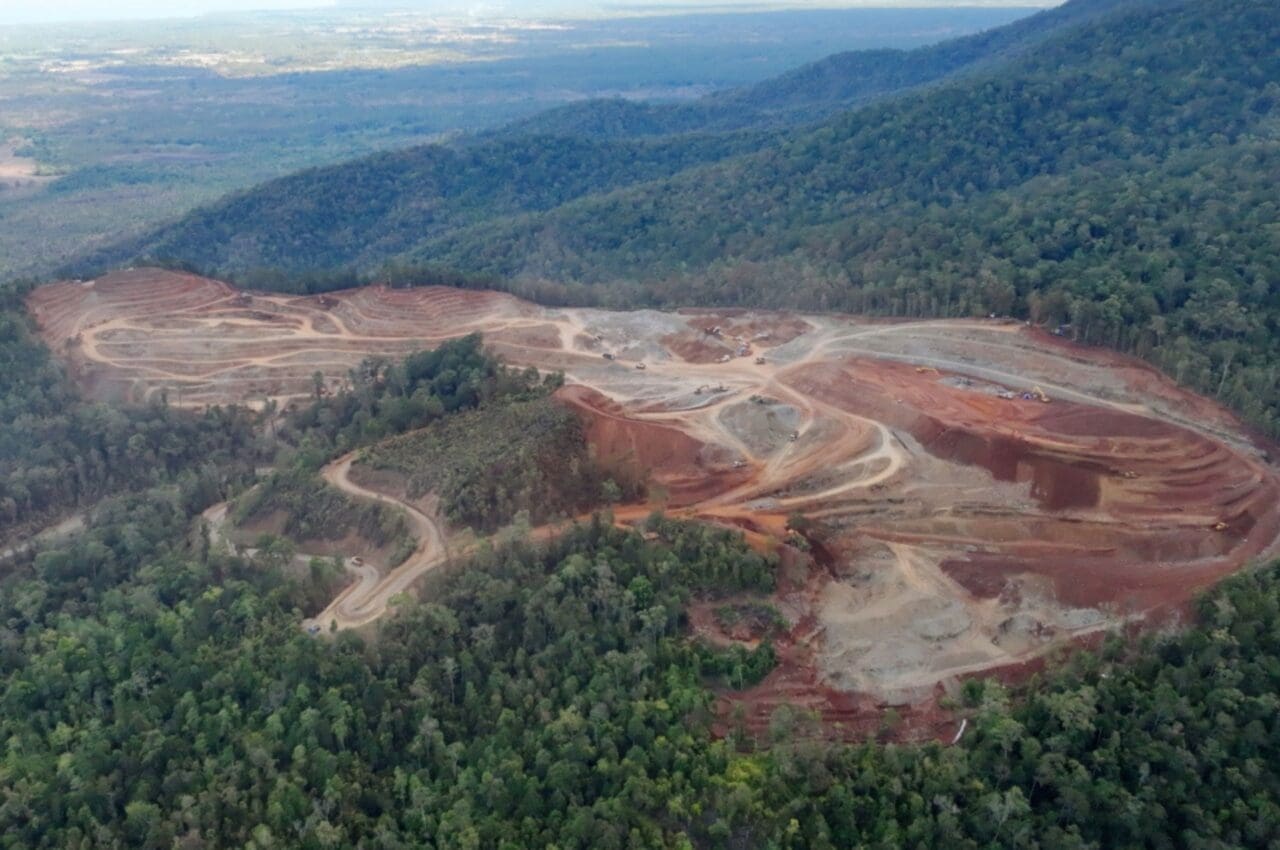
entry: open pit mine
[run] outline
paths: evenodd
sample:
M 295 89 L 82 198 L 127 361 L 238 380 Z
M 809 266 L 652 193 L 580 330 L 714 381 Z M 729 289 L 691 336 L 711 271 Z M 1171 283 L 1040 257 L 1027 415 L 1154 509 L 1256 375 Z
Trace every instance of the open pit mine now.
M 647 479 L 669 513 L 741 528 L 760 547 L 785 539 L 788 518 L 800 513 L 822 531 L 809 564 L 782 582 L 773 602 L 788 620 L 778 670 L 741 697 L 758 720 L 780 703 L 811 707 L 828 721 L 856 723 L 866 705 L 920 706 L 968 674 L 1029 670 L 1050 651 L 1125 625 L 1180 617 L 1193 596 L 1216 580 L 1280 550 L 1280 477 L 1264 441 L 1251 435 L 1226 411 L 1130 359 L 1073 344 L 1017 322 L 994 320 L 903 321 L 745 311 L 619 312 L 546 308 L 493 292 L 369 287 L 309 298 L 240 291 L 217 281 L 166 271 L 133 269 L 91 281 L 48 284 L 32 292 L 28 303 L 45 339 L 91 398 L 137 401 L 164 394 L 172 405 L 296 403 L 313 393 L 317 369 L 335 393 L 363 357 L 397 356 L 475 331 L 510 364 L 564 372 L 561 401 L 579 411 L 598 459 Z M 693 628 L 713 632 L 713 619 L 694 609 Z M 638 518 L 653 505 L 630 508 Z

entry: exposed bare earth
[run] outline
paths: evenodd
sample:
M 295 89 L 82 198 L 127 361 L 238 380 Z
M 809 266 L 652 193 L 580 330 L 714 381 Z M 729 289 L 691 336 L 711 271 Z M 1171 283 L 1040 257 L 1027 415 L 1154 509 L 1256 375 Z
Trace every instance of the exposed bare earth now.
M 820 573 L 781 591 L 776 601 L 791 623 L 789 661 L 749 695 L 761 715 L 780 702 L 809 705 L 835 720 L 855 715 L 864 701 L 918 704 L 941 684 L 973 672 L 1022 666 L 1057 645 L 1182 605 L 1207 584 L 1276 549 L 1280 529 L 1280 481 L 1274 468 L 1228 413 L 1130 360 L 1070 345 L 1020 325 L 983 321 L 878 322 L 846 317 L 732 313 L 615 312 L 542 308 L 505 295 L 434 288 L 401 291 L 372 287 L 319 298 L 240 293 L 221 283 L 169 272 L 138 270 L 83 283 L 54 283 L 34 291 L 29 303 L 47 342 L 66 359 L 88 392 L 97 397 L 141 400 L 161 392 L 185 405 L 296 400 L 312 391 L 312 372 L 321 370 L 335 387 L 366 354 L 393 356 L 476 330 L 511 363 L 566 372 L 563 400 L 581 411 L 598 458 L 649 477 L 672 511 L 747 529 L 758 542 L 783 536 L 787 516 L 797 510 L 826 526 Z M 388 598 L 443 555 L 433 520 L 423 516 L 422 545 L 406 566 L 333 603 L 347 625 L 379 615 Z M 999 396 L 1037 386 L 1052 396 L 1052 403 Z
M 17 155 L 17 142 L 9 142 L 0 142 L 0 197 L 37 187 L 49 181 L 53 178 L 41 175 L 38 162 Z

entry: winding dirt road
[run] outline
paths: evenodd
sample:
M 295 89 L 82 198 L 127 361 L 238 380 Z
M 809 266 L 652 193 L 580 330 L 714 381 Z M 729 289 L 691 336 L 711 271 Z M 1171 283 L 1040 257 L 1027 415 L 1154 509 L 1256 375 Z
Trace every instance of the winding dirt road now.
M 404 561 L 384 576 L 367 564 L 360 568 L 359 580 L 336 597 L 328 607 L 304 626 L 317 625 L 326 630 L 336 623 L 338 629 L 354 628 L 369 623 L 383 615 L 394 596 L 408 590 L 416 580 L 426 572 L 447 562 L 449 556 L 444 536 L 438 521 L 409 504 L 363 487 L 350 480 L 350 469 L 358 454 L 354 451 L 327 465 L 321 473 L 326 482 L 356 498 L 376 501 L 391 505 L 404 512 L 418 544 Z
M 350 469 L 359 452 L 351 452 L 326 465 L 321 471 L 322 478 L 332 486 L 358 499 L 377 501 L 389 505 L 405 514 L 417 546 L 402 563 L 385 574 L 358 553 L 343 558 L 345 568 L 357 578 L 348 586 L 320 613 L 303 621 L 302 627 L 311 633 L 359 627 L 382 617 L 394 596 L 407 590 L 426 572 L 447 562 L 449 554 L 439 522 L 412 505 L 360 486 L 350 479 Z M 212 543 L 231 552 L 254 556 L 257 550 L 237 546 L 228 533 L 229 502 L 222 502 L 204 510 L 202 517 L 209 529 Z M 300 552 L 296 557 L 303 563 L 322 556 Z

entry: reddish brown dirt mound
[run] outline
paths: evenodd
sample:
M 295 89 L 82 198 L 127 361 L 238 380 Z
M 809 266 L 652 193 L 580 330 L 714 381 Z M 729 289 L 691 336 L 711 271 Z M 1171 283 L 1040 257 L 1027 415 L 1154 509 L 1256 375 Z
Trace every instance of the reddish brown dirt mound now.
M 743 309 L 720 311 L 698 310 L 685 310 L 682 314 L 690 317 L 690 325 L 697 332 L 706 333 L 719 326 L 722 339 L 733 340 L 740 337 L 770 346 L 775 346 L 794 340 L 812 329 L 812 324 L 801 317 L 781 314 L 766 314 Z
M 735 352 L 734 348 L 717 337 L 699 330 L 688 330 L 662 337 L 661 342 L 667 349 L 685 362 L 706 364 L 718 362 L 724 355 L 733 356 Z
M 748 473 L 736 471 L 719 457 L 721 453 L 672 426 L 628 418 L 620 406 L 599 393 L 580 386 L 568 386 L 558 391 L 557 397 L 580 414 L 585 426 L 587 439 L 596 460 L 623 480 L 656 483 L 666 489 L 670 507 L 679 507 L 695 503 L 745 480 Z

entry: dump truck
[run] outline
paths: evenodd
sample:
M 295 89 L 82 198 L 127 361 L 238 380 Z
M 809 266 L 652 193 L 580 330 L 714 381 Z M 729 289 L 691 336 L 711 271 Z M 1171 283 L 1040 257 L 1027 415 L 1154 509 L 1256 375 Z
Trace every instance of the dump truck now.
M 647 368 L 645 362 L 637 362 L 635 365 L 635 369 L 640 370 L 644 370 Z
M 762 356 L 757 356 L 754 361 L 756 365 L 766 365 L 766 359 Z
M 614 354 L 610 352 L 604 352 L 602 356 L 604 359 L 612 361 L 616 359 Z

